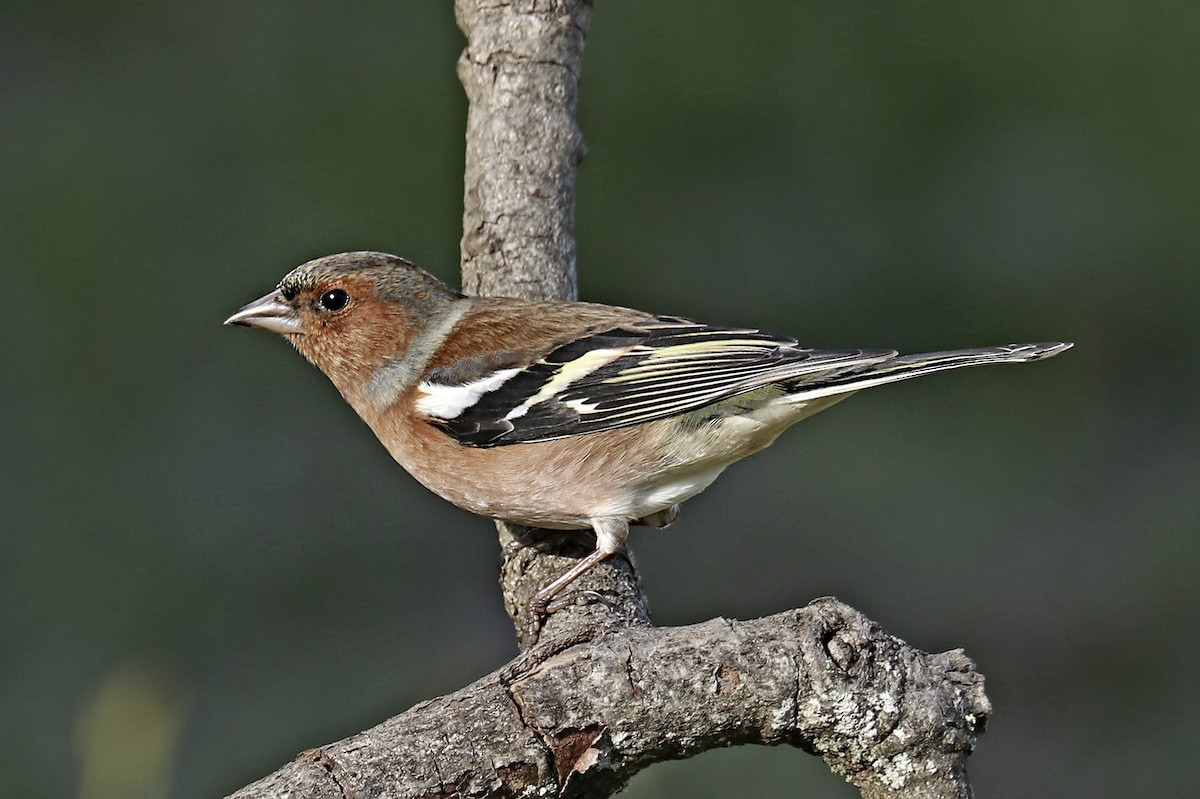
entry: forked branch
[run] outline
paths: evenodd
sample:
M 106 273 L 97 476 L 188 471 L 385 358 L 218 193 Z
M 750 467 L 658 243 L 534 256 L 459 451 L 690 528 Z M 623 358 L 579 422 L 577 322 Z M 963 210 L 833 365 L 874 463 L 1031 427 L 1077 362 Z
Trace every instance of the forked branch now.
M 991 710 L 973 663 L 959 650 L 933 655 L 913 649 L 853 609 L 831 598 L 755 621 L 714 620 L 685 628 L 650 628 L 646 604 L 628 550 L 585 575 L 578 588 L 584 601 L 552 615 L 538 642 L 502 669 L 453 694 L 423 703 L 363 733 L 304 753 L 279 771 L 233 794 L 238 799 L 282 796 L 387 799 L 443 797 L 610 796 L 640 770 L 659 761 L 689 757 L 711 748 L 743 744 L 794 745 L 816 754 L 870 798 L 957 799 L 972 796 L 964 764 Z M 584 147 L 574 118 L 583 45 L 593 5 L 582 0 L 456 0 L 456 15 L 469 42 L 458 67 L 469 101 L 463 248 L 464 289 L 469 293 L 574 298 L 574 176 Z M 539 537 L 536 532 L 500 526 L 505 555 L 501 578 L 505 603 L 520 632 L 529 597 L 590 548 Z M 518 546 L 532 538 L 547 546 Z

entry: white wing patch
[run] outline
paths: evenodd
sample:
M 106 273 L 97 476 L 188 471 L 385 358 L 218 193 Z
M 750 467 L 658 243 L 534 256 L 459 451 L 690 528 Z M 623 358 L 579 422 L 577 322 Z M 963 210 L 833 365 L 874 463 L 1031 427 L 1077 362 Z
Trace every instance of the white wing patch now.
M 414 403 L 417 411 L 429 417 L 445 420 L 450 420 L 457 417 L 465 410 L 476 404 L 482 396 L 499 388 L 506 382 L 521 371 L 518 367 L 496 371 L 478 380 L 460 385 L 448 385 L 426 382 L 419 383 L 418 388 L 419 395 Z
M 563 402 L 564 406 L 572 409 L 581 415 L 585 415 L 591 413 L 598 411 L 598 403 L 588 402 L 581 399 L 573 399 Z
M 609 348 L 592 350 L 568 362 L 549 380 L 542 385 L 538 392 L 511 410 L 504 418 L 507 422 L 523 416 L 535 405 L 557 396 L 562 390 L 605 365 L 628 353 L 628 348 L 615 349 Z

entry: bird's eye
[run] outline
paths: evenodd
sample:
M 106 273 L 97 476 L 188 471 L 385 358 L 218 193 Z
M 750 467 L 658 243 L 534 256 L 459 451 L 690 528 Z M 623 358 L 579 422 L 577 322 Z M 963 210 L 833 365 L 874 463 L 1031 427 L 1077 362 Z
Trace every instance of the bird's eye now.
M 331 312 L 336 312 L 341 310 L 346 307 L 350 299 L 348 293 L 341 289 L 331 289 L 321 295 L 318 301 L 321 307 L 325 310 Z

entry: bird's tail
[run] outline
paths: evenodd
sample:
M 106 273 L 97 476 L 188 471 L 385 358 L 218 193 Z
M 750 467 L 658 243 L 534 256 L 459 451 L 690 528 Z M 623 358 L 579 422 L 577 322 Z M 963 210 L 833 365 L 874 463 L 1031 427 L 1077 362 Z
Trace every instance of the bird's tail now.
M 1021 344 L 897 356 L 866 364 L 804 377 L 786 383 L 791 400 L 808 400 L 848 393 L 875 386 L 916 377 L 942 370 L 1001 363 L 1022 363 L 1051 357 L 1072 347 L 1071 343 L 1051 342 L 1047 343 Z

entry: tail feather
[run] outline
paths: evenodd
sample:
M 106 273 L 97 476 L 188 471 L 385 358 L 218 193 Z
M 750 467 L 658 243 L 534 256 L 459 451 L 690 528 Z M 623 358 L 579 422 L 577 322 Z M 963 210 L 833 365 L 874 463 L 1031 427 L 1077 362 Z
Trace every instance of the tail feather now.
M 921 376 L 938 371 L 967 367 L 1003 363 L 1022 363 L 1052 357 L 1072 347 L 1072 343 L 1050 342 L 1048 343 L 1020 344 L 897 356 L 876 362 L 821 374 L 787 383 L 790 398 L 796 400 L 809 400 L 856 391 L 884 384 Z

